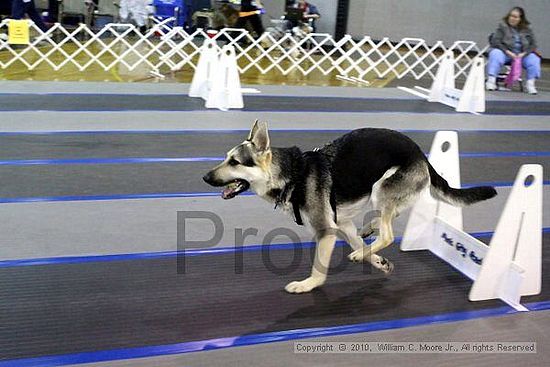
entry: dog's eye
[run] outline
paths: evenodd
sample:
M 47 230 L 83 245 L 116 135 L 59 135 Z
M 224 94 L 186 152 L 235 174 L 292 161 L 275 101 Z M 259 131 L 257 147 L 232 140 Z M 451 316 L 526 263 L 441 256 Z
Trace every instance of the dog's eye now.
M 230 158 L 230 160 L 228 162 L 229 165 L 234 166 L 239 165 L 240 163 L 240 162 L 233 158 Z

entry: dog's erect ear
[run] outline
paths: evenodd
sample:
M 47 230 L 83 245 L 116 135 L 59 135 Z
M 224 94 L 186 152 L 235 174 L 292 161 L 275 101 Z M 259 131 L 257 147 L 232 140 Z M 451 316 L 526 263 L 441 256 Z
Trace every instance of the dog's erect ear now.
M 251 130 L 248 140 L 252 142 L 256 148 L 260 151 L 267 151 L 270 147 L 270 141 L 268 131 L 267 122 L 260 122 L 256 120 Z
M 247 139 L 248 141 L 252 141 L 253 138 L 258 129 L 258 125 L 259 121 L 260 120 L 256 119 L 253 124 L 250 131 Z

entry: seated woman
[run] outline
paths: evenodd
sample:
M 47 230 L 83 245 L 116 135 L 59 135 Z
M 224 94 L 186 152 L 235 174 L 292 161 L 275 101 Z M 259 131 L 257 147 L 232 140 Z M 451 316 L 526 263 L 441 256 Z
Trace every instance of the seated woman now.
M 525 15 L 523 8 L 519 7 L 514 7 L 506 15 L 491 39 L 491 49 L 487 66 L 488 79 L 486 85 L 486 90 L 497 90 L 496 78 L 503 65 L 518 57 L 522 58 L 522 65 L 527 74 L 526 91 L 530 94 L 536 94 L 535 79 L 540 78 L 540 59 L 534 52 L 537 48 L 533 31 L 531 29 Z

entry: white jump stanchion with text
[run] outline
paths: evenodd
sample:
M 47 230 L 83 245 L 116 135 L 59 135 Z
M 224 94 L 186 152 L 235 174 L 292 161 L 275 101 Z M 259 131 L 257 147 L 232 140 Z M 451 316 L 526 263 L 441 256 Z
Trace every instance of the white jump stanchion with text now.
M 519 311 L 528 311 L 520 302 L 521 296 L 540 294 L 542 278 L 542 204 L 543 170 L 540 164 L 527 164 L 521 166 L 489 246 L 464 232 L 462 228 L 462 209 L 451 206 L 434 199 L 426 191 L 413 208 L 401 244 L 401 251 L 429 250 L 474 281 L 470 291 L 469 300 L 474 301 L 493 299 L 500 299 Z M 437 133 L 431 148 L 429 160 L 437 172 L 443 176 L 453 188 L 460 188 L 458 141 L 457 132 L 443 131 Z
M 200 97 L 207 101 L 213 82 L 213 77 L 219 64 L 219 48 L 214 40 L 207 38 L 203 43 L 200 50 L 200 55 L 196 70 L 195 70 L 189 92 L 189 97 Z
M 467 112 L 474 113 L 485 112 L 484 64 L 484 60 L 482 56 L 475 57 L 466 80 L 463 90 L 455 88 L 455 61 L 453 52 L 449 49 L 443 56 L 430 90 L 418 87 L 415 88 L 429 94 L 425 94 L 413 89 L 405 87 L 398 87 L 399 89 L 426 99 L 430 102 L 436 102 L 444 104 L 454 108 L 458 112 Z

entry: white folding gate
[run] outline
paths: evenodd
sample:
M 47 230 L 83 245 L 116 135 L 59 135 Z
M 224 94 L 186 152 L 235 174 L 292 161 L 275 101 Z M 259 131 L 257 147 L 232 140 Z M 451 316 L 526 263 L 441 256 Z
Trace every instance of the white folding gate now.
M 240 29 L 224 29 L 213 37 L 220 45 L 229 44 L 235 47 L 239 71 L 245 73 L 252 71 L 263 74 L 274 71 L 283 75 L 297 73 L 305 76 L 315 71 L 327 75 L 332 73 L 361 80 L 375 77 L 382 78 L 393 75 L 398 78 L 409 76 L 419 79 L 423 77 L 434 78 L 438 64 L 447 50 L 453 51 L 456 63 L 456 77 L 465 77 L 475 57 L 484 53 L 488 47 L 480 48 L 472 41 L 457 41 L 447 47 L 440 40 L 433 45 L 428 45 L 425 40 L 416 38 L 405 38 L 394 44 L 387 38 L 376 41 L 367 36 L 357 40 L 348 35 L 338 41 L 328 34 L 310 34 L 298 40 L 288 33 L 279 39 L 266 32 L 258 39 L 254 39 L 247 31 Z M 170 27 L 172 20 L 155 21 L 153 26 L 146 34 L 140 34 L 134 26 L 129 24 L 109 24 L 96 32 L 81 24 L 75 29 L 68 29 L 57 23 L 44 34 L 29 20 L 33 35 L 37 34 L 28 46 L 14 46 L 0 38 L 0 69 L 6 69 L 23 64 L 29 71 L 46 64 L 56 71 L 71 64 L 81 71 L 98 66 L 105 70 L 121 65 L 131 70 L 145 66 L 153 72 L 176 71 L 187 66 L 194 69 L 197 65 L 200 46 L 208 35 L 201 29 L 189 34 L 180 27 Z M 0 32 L 6 33 L 9 19 L 0 22 Z

